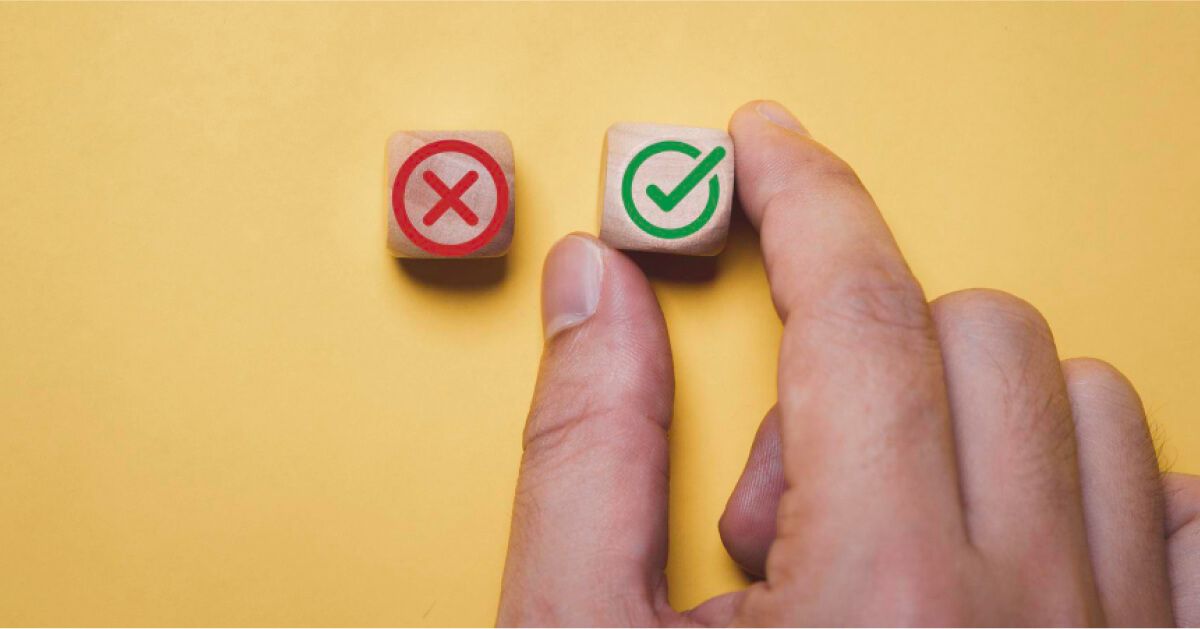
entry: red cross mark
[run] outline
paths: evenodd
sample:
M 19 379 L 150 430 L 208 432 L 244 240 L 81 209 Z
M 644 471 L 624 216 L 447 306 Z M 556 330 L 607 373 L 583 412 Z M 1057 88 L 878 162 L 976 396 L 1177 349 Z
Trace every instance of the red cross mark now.
M 479 146 L 463 140 L 446 138 L 428 143 L 414 151 L 401 165 L 393 181 L 391 194 L 392 214 L 400 230 L 413 244 L 437 257 L 458 257 L 470 255 L 493 240 L 511 217 L 511 185 L 505 172 L 493 156 Z M 425 160 L 444 153 L 457 153 L 473 159 L 483 168 L 476 172 L 469 172 L 450 189 L 432 173 L 422 172 L 425 182 L 440 195 L 440 200 L 414 224 L 414 218 L 421 212 L 415 207 L 411 218 L 406 204 L 406 196 L 411 178 Z M 431 238 L 419 231 L 417 225 L 423 223 L 427 227 L 438 221 L 448 210 L 454 210 L 465 223 L 483 226 L 473 237 L 461 242 L 442 242 Z M 480 178 L 495 189 L 494 210 L 486 224 L 459 198 Z M 422 194 L 422 202 L 428 200 Z
M 430 170 L 426 170 L 423 174 L 423 179 L 441 198 L 423 217 L 422 222 L 427 226 L 431 226 L 436 222 L 449 210 L 454 210 L 468 225 L 473 226 L 479 222 L 478 216 L 462 201 L 461 196 L 480 178 L 475 171 L 469 171 L 451 188 L 447 187 L 445 183 L 434 173 Z

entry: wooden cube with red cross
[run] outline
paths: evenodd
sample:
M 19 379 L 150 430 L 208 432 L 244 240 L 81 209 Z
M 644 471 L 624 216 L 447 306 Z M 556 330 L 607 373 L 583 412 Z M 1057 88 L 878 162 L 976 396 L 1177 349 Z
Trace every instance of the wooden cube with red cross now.
M 387 196 L 388 246 L 393 256 L 407 258 L 480 258 L 504 256 L 510 248 L 514 229 L 514 157 L 511 142 L 504 133 L 496 131 L 401 131 L 392 135 L 387 142 Z

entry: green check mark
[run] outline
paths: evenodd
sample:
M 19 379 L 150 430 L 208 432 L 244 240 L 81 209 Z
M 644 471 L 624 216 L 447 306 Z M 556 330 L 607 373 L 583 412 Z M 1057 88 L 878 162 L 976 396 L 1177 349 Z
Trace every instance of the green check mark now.
M 664 193 L 658 185 L 652 184 L 648 186 L 646 193 L 649 198 L 665 212 L 670 212 L 709 174 L 726 155 L 726 150 L 719 145 L 711 151 L 700 163 L 696 165 L 688 175 L 668 193 Z
M 678 239 L 692 235 L 705 226 L 716 212 L 721 192 L 720 176 L 709 176 L 726 155 L 728 149 L 718 146 L 702 159 L 703 151 L 692 145 L 678 140 L 663 140 L 649 145 L 637 152 L 626 167 L 621 182 L 621 198 L 625 209 L 632 223 L 649 235 L 665 239 Z M 695 160 L 701 160 L 669 194 L 664 193 L 657 185 L 648 185 L 646 195 L 664 212 L 670 212 L 708 177 L 707 199 L 699 215 L 686 225 L 671 227 L 660 226 L 647 219 L 637 207 L 634 192 L 634 180 L 639 169 L 651 158 L 662 153 L 679 153 Z

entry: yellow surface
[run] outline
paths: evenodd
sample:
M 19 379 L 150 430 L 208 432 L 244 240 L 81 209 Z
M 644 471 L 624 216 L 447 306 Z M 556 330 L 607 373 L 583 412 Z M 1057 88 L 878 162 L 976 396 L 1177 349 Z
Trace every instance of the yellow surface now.
M 740 102 L 765 95 L 790 104 L 816 134 L 853 163 L 874 192 L 930 296 L 973 285 L 1017 292 L 1044 310 L 1066 355 L 1095 354 L 1119 364 L 1140 388 L 1174 467 L 1200 472 L 1200 246 L 1200 5 L 917 6 L 255 5 L 0 5 L 0 624 L 487 624 L 493 618 L 524 415 L 540 349 L 537 296 L 541 257 L 558 235 L 594 227 L 602 132 L 616 119 L 721 126 Z M 742 583 L 719 543 L 715 523 L 761 415 L 773 401 L 775 346 L 778 336 L 752 231 L 740 220 L 712 281 L 657 281 L 675 348 L 678 389 L 673 449 L 671 599 L 683 607 Z M 413 272 L 384 252 L 383 140 L 403 128 L 497 128 L 510 134 L 517 154 L 517 236 L 506 267 L 497 276 Z

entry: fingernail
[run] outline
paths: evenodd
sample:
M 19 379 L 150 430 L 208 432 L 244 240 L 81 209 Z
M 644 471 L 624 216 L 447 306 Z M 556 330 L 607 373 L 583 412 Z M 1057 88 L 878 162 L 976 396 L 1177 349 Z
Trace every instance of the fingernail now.
M 772 123 L 783 128 L 805 135 L 809 135 L 808 130 L 783 106 L 773 101 L 762 101 L 756 107 L 756 111 L 762 116 Z
M 593 239 L 578 235 L 569 235 L 558 242 L 548 254 L 544 269 L 542 289 L 542 316 L 545 340 L 549 340 L 558 333 L 581 324 L 595 313 L 600 297 L 603 274 L 603 252 L 600 245 Z

